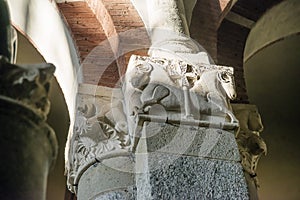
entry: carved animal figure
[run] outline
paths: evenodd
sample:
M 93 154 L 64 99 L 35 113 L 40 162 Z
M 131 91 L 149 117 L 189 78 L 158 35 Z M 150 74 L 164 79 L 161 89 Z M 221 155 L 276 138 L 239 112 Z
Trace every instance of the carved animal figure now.
M 199 80 L 196 81 L 190 91 L 201 95 L 206 97 L 209 102 L 214 105 L 219 107 L 219 111 L 224 113 L 228 115 L 232 123 L 239 121 L 235 117 L 231 110 L 230 103 L 228 102 L 228 98 L 232 100 L 236 98 L 235 84 L 233 74 L 230 70 L 220 70 L 216 69 L 214 70 L 210 70 L 204 71 Z
M 143 111 L 148 111 L 151 106 L 155 104 L 159 104 L 163 106 L 167 111 L 177 111 L 185 114 L 185 103 L 186 99 L 184 97 L 184 92 L 182 88 L 180 88 L 162 83 L 149 83 L 145 89 L 144 89 L 142 94 L 140 98 L 143 106 Z M 195 117 L 200 116 L 200 113 L 210 114 L 215 113 L 219 111 L 219 107 L 214 104 L 212 104 L 205 99 L 205 97 L 195 93 L 190 95 L 189 101 L 189 105 L 191 109 L 192 113 L 191 114 Z
M 142 90 L 141 90 L 138 95 L 135 91 L 136 96 L 134 95 L 131 97 L 134 99 L 139 98 L 134 102 L 139 102 L 138 106 L 134 107 L 137 109 L 133 112 L 143 113 L 148 112 L 152 105 L 159 104 L 163 106 L 166 111 L 173 111 L 178 112 L 185 113 L 185 103 L 186 99 L 184 98 L 184 94 L 182 88 L 180 88 L 163 83 L 155 83 L 151 82 Z M 196 93 L 191 93 L 189 100 L 190 105 L 193 116 L 197 119 L 201 112 L 202 113 L 209 114 L 216 113 L 220 112 L 220 106 L 207 101 L 205 97 Z M 135 100 L 131 100 L 131 104 L 132 102 Z
M 145 62 L 144 63 L 138 64 L 134 67 L 132 75 L 130 77 L 130 81 L 129 81 L 131 85 L 134 89 L 133 93 L 129 96 L 124 96 L 130 100 L 127 103 L 131 113 L 129 114 L 133 115 L 137 114 L 142 106 L 142 103 L 140 97 L 145 87 L 149 84 L 150 80 L 150 75 L 152 71 L 153 67 Z M 124 84 L 124 88 L 126 88 L 126 84 Z
M 233 99 L 236 97 L 235 87 L 233 77 L 227 70 L 219 70 L 209 70 L 205 71 L 190 90 L 190 99 L 188 99 L 190 108 L 194 117 L 200 116 L 200 113 L 211 114 L 224 113 L 228 115 L 232 122 L 237 122 L 237 120 L 229 109 L 229 104 L 226 97 Z M 153 81 L 152 74 L 154 70 L 150 69 L 142 73 L 138 71 L 131 79 L 131 84 L 136 90 L 130 98 L 131 104 L 134 108 L 133 113 L 141 112 L 142 113 L 147 112 L 152 105 L 157 104 L 161 104 L 167 111 L 176 111 L 184 113 L 185 106 L 184 103 L 188 100 L 184 98 L 183 91 L 182 89 L 170 84 L 163 83 L 158 81 Z
M 132 115 L 139 113 L 146 113 L 153 104 L 160 104 L 168 111 L 175 111 L 183 113 L 187 113 L 186 110 L 191 111 L 193 116 L 199 119 L 200 113 L 216 115 L 224 114 L 229 116 L 231 122 L 238 122 L 230 110 L 230 105 L 227 98 L 233 99 L 236 98 L 235 83 L 234 85 L 233 73 L 228 69 L 207 69 L 201 74 L 200 79 L 195 81 L 192 88 L 188 91 L 188 95 L 184 93 L 183 89 L 174 83 L 167 72 L 164 67 L 156 66 L 154 67 L 148 62 L 136 59 L 131 61 L 133 67 L 128 79 L 131 86 L 135 91 L 127 97 L 127 103 L 130 108 L 129 110 Z

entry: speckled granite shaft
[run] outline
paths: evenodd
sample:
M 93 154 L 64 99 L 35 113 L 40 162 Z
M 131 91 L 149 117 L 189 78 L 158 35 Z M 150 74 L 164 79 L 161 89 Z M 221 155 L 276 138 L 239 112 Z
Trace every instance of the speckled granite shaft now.
M 227 199 L 240 199 L 242 200 L 249 199 L 247 188 L 241 165 L 231 161 L 204 159 L 191 156 L 179 156 L 163 153 L 155 153 L 148 156 L 149 169 L 149 173 L 137 174 L 136 176 L 137 190 L 137 196 L 142 196 L 147 198 L 145 199 L 218 199 L 222 200 Z
M 229 132 L 224 130 L 211 128 L 206 128 L 184 125 L 175 125 L 151 122 L 144 125 L 144 131 L 137 147 L 136 160 L 136 165 L 140 170 L 136 175 L 137 199 L 229 199 L 249 199 L 247 187 L 240 161 L 240 156 L 233 132 Z
M 240 161 L 240 156 L 235 138 L 234 133 L 227 131 L 219 129 L 211 128 L 206 128 L 194 126 L 182 125 L 173 125 L 162 123 L 149 122 L 145 127 L 144 132 L 140 140 L 137 150 L 137 152 L 151 153 L 152 152 L 161 152 L 179 155 L 188 155 L 209 158 L 225 160 Z
M 192 199 L 211 200 L 209 199 L 232 200 L 236 199 L 245 200 L 249 199 L 246 183 L 243 175 L 242 168 L 239 163 L 235 163 L 231 161 L 227 161 L 206 159 L 190 156 L 177 156 L 163 153 L 151 154 L 148 158 L 149 164 L 149 172 L 136 174 L 136 186 L 102 193 L 97 196 L 95 200 L 131 200 L 135 199 L 142 200 L 151 199 L 155 200 L 166 199 L 178 200 L 185 199 Z
M 248 191 L 241 164 L 238 149 L 235 140 L 234 133 L 219 129 L 188 126 L 181 126 L 152 122 L 145 125 L 137 146 L 134 158 L 127 161 L 125 165 L 132 166 L 132 175 L 125 178 L 119 178 L 112 174 L 107 174 L 108 168 L 99 174 L 98 180 L 102 182 L 101 175 L 105 180 L 109 180 L 109 177 L 115 177 L 112 179 L 114 184 L 110 186 L 111 190 L 102 188 L 96 191 L 101 191 L 92 199 L 101 200 L 130 200 L 134 199 L 143 200 L 152 200 L 170 199 L 174 200 L 199 199 L 203 200 L 220 199 L 220 200 L 233 199 L 245 200 L 249 199 Z M 96 174 L 94 173 L 90 174 L 88 180 Z M 118 158 L 117 163 L 122 162 Z M 99 187 L 99 184 L 93 184 Z M 112 181 L 104 181 L 107 183 Z M 87 176 L 87 173 L 82 177 Z M 127 182 L 127 184 L 120 184 Z M 118 188 L 117 185 L 122 186 Z

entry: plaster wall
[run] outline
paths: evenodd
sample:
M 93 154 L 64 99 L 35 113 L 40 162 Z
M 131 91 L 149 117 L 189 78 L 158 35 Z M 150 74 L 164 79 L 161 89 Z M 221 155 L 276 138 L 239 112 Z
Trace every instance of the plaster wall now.
M 290 200 L 299 199 L 300 195 L 300 191 L 299 187 L 300 183 L 299 173 L 300 163 L 299 155 L 300 147 L 299 143 L 300 139 L 299 134 L 299 118 L 300 106 L 299 101 L 300 95 L 299 85 L 300 83 L 299 78 L 300 72 L 299 68 L 300 62 L 300 38 L 299 34 L 300 26 L 299 22 L 300 18 L 300 2 L 296 0 L 287 0 L 269 10 L 260 19 L 250 33 L 245 49 L 245 61 L 244 66 L 246 83 L 250 102 L 257 105 L 261 114 L 265 129 L 262 134 L 268 146 L 268 153 L 266 157 L 263 156 L 258 167 L 258 175 L 260 182 L 261 188 L 259 192 L 261 199 L 267 199 L 278 200 L 283 199 Z
M 300 0 L 287 0 L 272 8 L 262 16 L 252 29 L 247 40 L 244 53 L 244 61 L 246 62 L 247 60 L 261 49 L 277 41 L 294 34 L 299 34 L 300 30 L 299 22 L 300 6 Z

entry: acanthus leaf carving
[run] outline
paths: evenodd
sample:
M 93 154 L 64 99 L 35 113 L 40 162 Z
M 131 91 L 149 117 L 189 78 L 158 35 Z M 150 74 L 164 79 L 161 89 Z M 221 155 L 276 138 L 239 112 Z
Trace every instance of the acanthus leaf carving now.
M 108 155 L 114 156 L 114 154 L 122 152 L 127 152 L 130 144 L 127 128 L 127 125 L 123 111 L 121 99 L 114 98 L 113 96 L 101 96 L 90 94 L 78 94 L 77 111 L 75 119 L 74 132 L 70 144 L 70 151 L 68 156 L 69 160 L 69 164 L 66 169 L 68 177 L 68 186 L 71 191 L 76 192 L 76 184 L 80 177 L 83 170 L 94 163 L 99 161 L 104 157 Z

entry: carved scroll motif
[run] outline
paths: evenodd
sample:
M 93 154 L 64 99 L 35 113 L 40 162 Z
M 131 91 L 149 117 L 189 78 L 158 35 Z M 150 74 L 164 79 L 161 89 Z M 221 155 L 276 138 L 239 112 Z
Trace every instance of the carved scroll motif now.
M 130 143 L 127 129 L 127 125 L 123 111 L 122 103 L 121 99 L 117 99 L 112 96 L 101 96 L 89 94 L 79 94 L 77 104 L 77 112 L 75 120 L 74 132 L 70 143 L 71 145 L 69 155 L 70 162 L 67 168 L 68 176 L 68 186 L 71 191 L 76 192 L 76 187 L 73 186 L 78 184 L 77 183 L 83 171 L 88 167 L 104 158 L 126 152 L 129 147 Z
M 234 99 L 236 95 L 233 77 L 233 69 L 229 67 L 213 65 L 203 65 L 199 67 L 194 66 L 179 60 L 171 60 L 159 58 L 132 56 L 129 63 L 124 85 L 125 97 L 125 103 L 127 107 L 128 116 L 134 116 L 138 114 L 148 114 L 152 106 L 158 104 L 162 106 L 168 113 L 184 118 L 190 118 L 196 120 L 204 120 L 203 115 L 210 115 L 225 116 L 230 123 L 238 122 L 232 113 L 229 103 L 229 99 Z
M 259 160 L 262 155 L 267 153 L 267 147 L 265 142 L 260 134 L 263 130 L 263 126 L 260 115 L 255 105 L 243 104 L 234 104 L 233 107 L 234 112 L 239 121 L 240 125 L 240 131 L 238 132 L 236 137 L 241 156 L 242 156 L 242 165 L 246 173 L 248 173 L 252 180 L 247 180 L 253 182 L 257 189 L 259 186 L 258 180 L 256 172 L 257 166 Z

